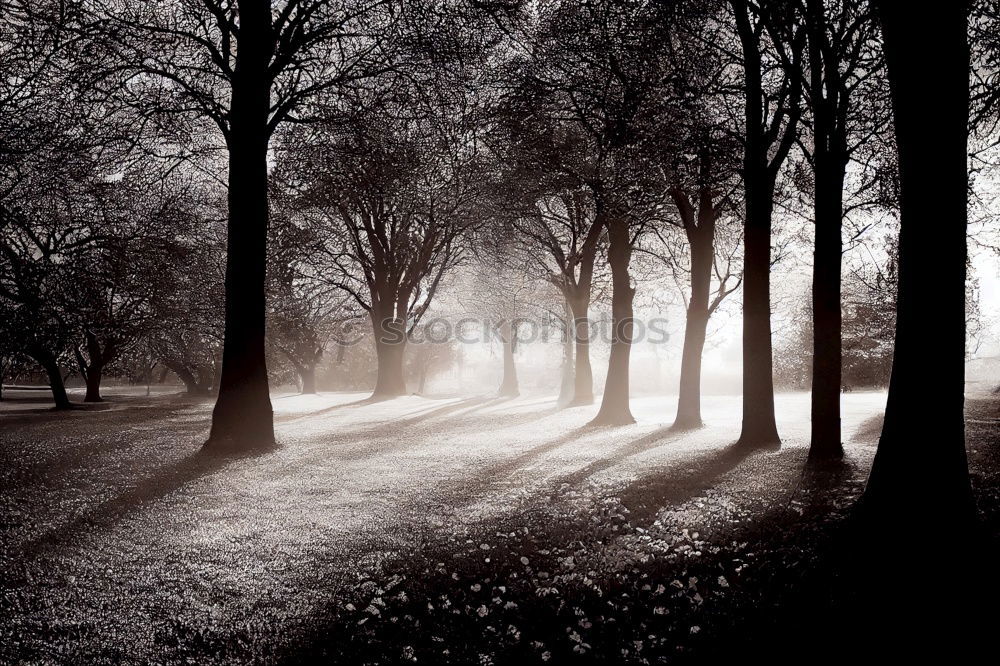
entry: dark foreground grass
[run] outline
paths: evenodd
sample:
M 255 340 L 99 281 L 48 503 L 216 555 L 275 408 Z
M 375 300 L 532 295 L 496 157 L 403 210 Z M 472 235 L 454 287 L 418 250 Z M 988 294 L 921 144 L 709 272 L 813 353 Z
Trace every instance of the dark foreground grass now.
M 885 659 L 967 658 L 988 644 L 997 617 L 995 557 L 1000 511 L 999 401 L 985 398 L 969 402 L 970 461 L 981 517 L 980 534 L 956 533 L 945 525 L 926 525 L 926 533 L 895 541 L 866 533 L 856 525 L 852 509 L 863 487 L 869 461 L 849 459 L 823 468 L 807 468 L 802 448 L 740 460 L 727 454 L 693 467 L 688 478 L 651 475 L 639 485 L 601 496 L 566 485 L 531 511 L 502 523 L 463 530 L 447 540 L 387 562 L 379 574 L 355 585 L 350 595 L 307 624 L 287 646 L 286 659 L 358 664 L 418 663 L 451 664 L 883 663 Z

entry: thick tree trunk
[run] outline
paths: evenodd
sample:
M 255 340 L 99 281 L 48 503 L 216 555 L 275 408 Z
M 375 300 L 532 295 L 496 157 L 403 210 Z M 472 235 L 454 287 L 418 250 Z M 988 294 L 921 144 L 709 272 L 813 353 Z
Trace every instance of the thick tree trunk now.
M 817 146 L 815 157 L 815 241 L 812 291 L 813 303 L 813 352 L 811 406 L 811 443 L 809 456 L 811 460 L 837 459 L 842 456 L 841 432 L 842 342 L 841 278 L 843 195 L 845 164 L 838 155 L 832 154 L 830 150 Z
M 501 331 L 503 350 L 503 374 L 501 384 L 498 393 L 499 397 L 517 397 L 519 393 L 519 387 L 514 356 L 517 332 L 515 327 L 508 321 L 504 321 L 501 325 Z
M 601 407 L 592 424 L 597 425 L 621 425 L 635 423 L 629 404 L 629 367 L 633 328 L 633 306 L 634 292 L 629 271 L 629 267 L 632 250 L 628 223 L 624 220 L 616 218 L 609 220 L 607 224 L 609 241 L 608 258 L 612 274 L 612 321 L 613 329 L 609 361 Z
M 239 45 L 232 83 L 229 138 L 228 241 L 226 275 L 226 321 L 222 368 L 209 445 L 238 450 L 253 450 L 274 446 L 273 413 L 270 400 L 265 354 L 265 277 L 268 212 L 267 180 L 268 122 L 270 103 L 268 68 L 272 48 L 270 4 L 259 0 L 239 0 L 240 26 Z
M 405 339 L 398 343 L 387 342 L 377 343 L 376 348 L 378 368 L 376 384 L 372 398 L 383 399 L 398 397 L 406 394 L 406 385 L 404 373 Z
M 747 215 L 744 244 L 743 365 L 743 419 L 739 445 L 748 448 L 778 448 L 780 443 L 775 421 L 772 364 L 770 285 L 771 188 L 754 182 L 747 189 Z
M 389 314 L 384 315 L 376 312 L 372 314 L 378 368 L 376 384 L 372 397 L 376 399 L 387 399 L 406 395 L 406 384 L 404 372 L 405 345 L 407 340 L 405 323 Z
M 54 355 L 44 349 L 34 348 L 28 352 L 38 363 L 45 370 L 53 397 L 55 408 L 59 410 L 70 409 L 72 405 L 69 400 L 65 387 L 64 378 Z
M 959 533 L 974 520 L 975 512 L 970 486 L 964 437 L 964 395 L 967 195 L 968 53 L 965 6 L 961 2 L 940 5 L 932 12 L 914 12 L 908 3 L 881 1 L 880 9 L 893 104 L 900 169 L 901 195 L 897 311 L 894 357 L 883 429 L 863 500 L 863 508 L 879 529 L 911 530 L 923 540 L 928 526 L 940 526 Z M 927 52 L 927 35 L 934 35 L 933 57 Z
M 99 360 L 90 362 L 85 379 L 86 385 L 86 392 L 84 401 L 90 403 L 102 402 L 101 389 L 101 385 L 103 374 L 103 362 Z

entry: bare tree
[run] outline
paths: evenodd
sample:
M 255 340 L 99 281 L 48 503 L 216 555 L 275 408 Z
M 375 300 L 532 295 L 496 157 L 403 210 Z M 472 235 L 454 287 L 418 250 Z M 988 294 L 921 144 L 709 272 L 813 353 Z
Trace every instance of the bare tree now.
M 226 323 L 222 370 L 209 444 L 240 449 L 267 447 L 275 443 L 265 356 L 266 249 L 268 220 L 267 155 L 271 136 L 282 122 L 303 120 L 312 97 L 321 92 L 335 90 L 389 67 L 386 47 L 396 22 L 395 3 L 384 0 L 353 0 L 334 4 L 323 0 L 286 0 L 277 4 L 258 0 L 185 0 L 175 3 L 119 3 L 91 0 L 93 32 L 105 48 L 112 65 L 100 73 L 126 102 L 155 113 L 197 114 L 212 120 L 222 134 L 228 155 L 228 230 L 226 284 Z
M 535 205 L 535 209 L 514 221 L 518 239 L 537 260 L 541 274 L 559 289 L 568 309 L 568 331 L 574 346 L 568 352 L 572 360 L 572 392 L 565 404 L 572 405 L 593 404 L 593 376 L 590 359 L 590 329 L 589 312 L 595 275 L 595 266 L 604 230 L 596 219 L 594 202 L 587 188 L 576 187 L 540 197 Z
M 743 423 L 739 444 L 748 448 L 781 446 L 775 421 L 772 365 L 770 283 L 772 220 L 775 185 L 783 165 L 796 139 L 801 109 L 801 86 L 796 74 L 801 68 L 805 37 L 787 3 L 757 3 L 746 0 L 729 0 L 736 32 L 742 50 L 743 92 L 745 110 L 743 139 L 744 151 L 743 175 L 745 188 L 743 314 Z

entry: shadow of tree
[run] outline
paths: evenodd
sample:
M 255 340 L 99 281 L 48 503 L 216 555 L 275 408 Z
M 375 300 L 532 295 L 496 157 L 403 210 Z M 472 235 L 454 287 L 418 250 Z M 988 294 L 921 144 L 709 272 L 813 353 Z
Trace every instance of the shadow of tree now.
M 14 561 L 24 561 L 34 558 L 50 549 L 65 547 L 97 530 L 107 530 L 134 512 L 145 508 L 190 483 L 218 472 L 236 461 L 253 458 L 263 454 L 237 455 L 223 455 L 200 448 L 188 456 L 137 481 L 131 489 L 113 498 L 93 506 L 66 522 L 22 544 Z

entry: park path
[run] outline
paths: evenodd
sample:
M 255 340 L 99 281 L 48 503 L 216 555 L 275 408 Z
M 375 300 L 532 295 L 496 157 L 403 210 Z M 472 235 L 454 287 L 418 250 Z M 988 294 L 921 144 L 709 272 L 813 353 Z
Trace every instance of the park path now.
M 0 418 L 0 545 L 0 616 L 0 656 L 35 654 L 40 660 L 95 657 L 143 661 L 153 656 L 164 634 L 176 634 L 185 617 L 199 617 L 221 627 L 270 616 L 277 627 L 290 618 L 308 616 L 345 586 L 355 584 L 382 560 L 470 524 L 515 516 L 555 488 L 640 489 L 642 479 L 664 474 L 701 475 L 707 488 L 719 474 L 757 463 L 718 456 L 739 432 L 739 398 L 706 397 L 704 429 L 681 435 L 666 432 L 674 408 L 671 398 L 643 397 L 632 400 L 637 423 L 628 427 L 587 429 L 594 407 L 557 410 L 551 397 L 527 397 L 511 400 L 482 397 L 434 399 L 412 396 L 371 405 L 358 393 L 315 396 L 275 395 L 274 404 L 280 449 L 258 457 L 231 459 L 205 456 L 198 451 L 208 429 L 211 405 L 174 396 L 113 398 L 101 411 L 4 413 Z M 870 458 L 875 423 L 884 406 L 884 393 L 858 393 L 844 395 L 844 430 L 849 455 Z M 785 450 L 807 446 L 808 394 L 780 394 L 776 401 Z

